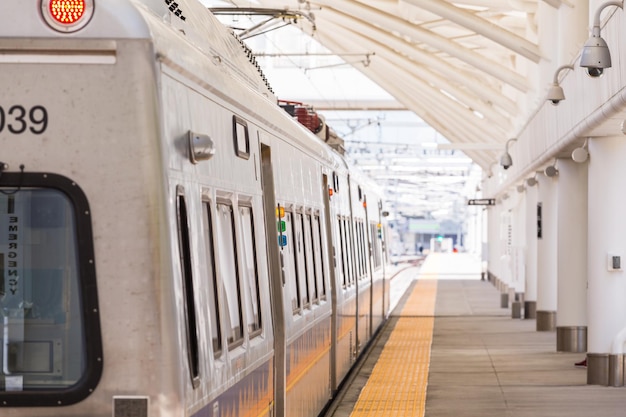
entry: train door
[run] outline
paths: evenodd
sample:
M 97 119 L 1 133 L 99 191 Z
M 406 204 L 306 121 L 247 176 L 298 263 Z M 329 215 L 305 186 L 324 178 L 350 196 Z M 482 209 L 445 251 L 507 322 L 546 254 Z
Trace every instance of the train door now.
M 261 176 L 263 196 L 268 257 L 268 262 L 270 274 L 270 291 L 272 311 L 272 321 L 274 334 L 274 417 L 285 417 L 286 401 L 286 336 L 283 294 L 284 283 L 278 243 L 275 191 L 270 146 L 260 143 L 261 165 Z
M 329 191 L 330 187 L 328 180 L 328 176 L 322 173 L 322 178 L 324 211 L 327 258 L 329 261 L 329 271 L 331 299 L 331 336 L 330 359 L 330 386 L 332 394 L 338 389 L 337 374 L 337 366 L 336 362 L 337 354 L 336 350 L 337 342 L 337 316 L 338 312 L 337 303 L 337 295 L 338 291 L 335 273 L 336 262 L 335 253 L 332 237 L 332 232 Z
M 368 237 L 367 238 L 370 221 L 368 213 L 366 194 L 363 194 L 363 201 L 365 221 L 364 228 L 365 226 L 364 237 L 366 248 L 366 254 L 368 277 L 370 285 L 369 294 L 369 310 L 370 312 L 369 317 L 368 340 L 371 336 L 371 333 L 374 325 L 373 320 L 374 313 L 373 306 L 373 301 L 375 294 L 374 272 L 372 264 L 372 257 L 373 253 L 372 243 Z
M 348 190 L 349 212 L 350 213 L 347 233 L 348 251 L 350 253 L 349 258 L 351 265 L 351 276 L 355 283 L 356 292 L 355 323 L 355 336 L 354 361 L 360 354 L 363 343 L 361 342 L 366 340 L 365 332 L 360 331 L 361 303 L 361 291 L 356 262 L 357 262 L 355 231 L 355 209 L 353 206 L 353 187 L 350 174 L 347 176 Z

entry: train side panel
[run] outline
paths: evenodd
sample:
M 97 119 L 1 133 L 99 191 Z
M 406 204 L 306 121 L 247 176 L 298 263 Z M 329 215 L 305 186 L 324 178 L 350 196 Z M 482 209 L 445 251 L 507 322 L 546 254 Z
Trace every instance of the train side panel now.
M 271 311 L 269 303 L 269 280 L 265 241 L 264 211 L 261 190 L 258 141 L 252 140 L 257 134 L 257 127 L 225 103 L 217 103 L 209 93 L 183 75 L 164 65 L 161 83 L 163 108 L 166 115 L 164 130 L 167 146 L 164 152 L 169 163 L 169 208 L 177 207 L 176 200 L 182 194 L 187 200 L 186 204 L 190 226 L 190 239 L 195 248 L 191 259 L 197 291 L 196 299 L 198 340 L 202 367 L 198 372 L 199 386 L 195 388 L 187 386 L 186 402 L 192 414 L 218 410 L 224 415 L 239 415 L 253 412 L 257 415 L 269 415 L 273 398 L 273 339 Z M 192 164 L 189 148 L 189 131 L 205 134 L 214 140 L 215 153 L 210 160 Z M 245 155 L 237 151 L 237 133 L 241 134 L 247 151 Z M 171 223 L 171 233 L 178 233 L 177 224 Z M 179 249 L 172 247 L 174 257 Z
M 358 301 L 356 279 L 354 274 L 352 230 L 350 199 L 350 193 L 347 169 L 342 161 L 342 166 L 336 167 L 331 176 L 331 182 L 333 194 L 330 200 L 331 222 L 333 233 L 335 264 L 336 329 L 335 356 L 335 377 L 337 384 L 344 379 L 357 357 L 357 345 L 358 341 L 357 328 L 357 305 Z
M 287 385 L 286 416 L 316 416 L 330 397 L 331 298 L 328 263 L 324 256 L 327 239 L 324 227 L 325 219 L 323 198 L 322 173 L 325 169 L 322 163 L 307 151 L 288 141 L 274 139 L 271 143 L 272 149 L 278 157 L 273 161 L 277 203 L 285 209 L 284 226 L 277 237 L 283 239 L 280 246 L 281 260 L 285 275 L 284 292 L 287 340 L 287 356 L 286 360 Z

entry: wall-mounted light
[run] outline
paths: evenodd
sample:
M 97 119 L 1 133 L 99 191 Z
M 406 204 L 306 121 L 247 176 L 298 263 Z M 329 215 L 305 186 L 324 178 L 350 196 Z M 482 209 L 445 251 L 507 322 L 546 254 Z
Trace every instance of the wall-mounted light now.
M 544 170 L 544 174 L 548 177 L 554 177 L 558 175 L 558 170 L 556 167 L 556 160 L 555 160 L 553 165 L 551 165 L 547 166 Z
M 518 140 L 516 138 L 512 138 L 507 141 L 505 145 L 505 150 L 501 157 L 500 158 L 500 164 L 505 170 L 511 167 L 513 164 L 512 158 L 508 150 L 510 142 L 514 142 Z
M 600 77 L 603 73 L 604 68 L 611 68 L 611 58 L 609 49 L 607 43 L 601 36 L 600 20 L 602 11 L 607 7 L 612 6 L 623 8 L 623 1 L 611 1 L 601 5 L 596 12 L 592 32 L 592 36 L 588 39 L 583 48 L 580 62 L 580 66 L 586 68 L 588 75 L 595 78 Z
M 214 143 L 211 138 L 207 135 L 194 132 L 188 130 L 188 141 L 190 161 L 194 164 L 197 164 L 198 162 L 207 160 L 211 158 L 215 153 L 215 148 Z
M 574 70 L 574 65 L 563 65 L 556 70 L 554 77 L 553 84 L 548 91 L 547 100 L 551 101 L 552 105 L 558 105 L 560 101 L 565 99 L 564 93 L 562 88 L 559 84 L 559 76 L 560 72 L 566 69 Z
M 583 145 L 583 146 L 577 148 L 572 151 L 571 157 L 574 162 L 581 163 L 583 163 L 588 160 L 589 154 L 587 150 L 587 141 L 586 139 Z

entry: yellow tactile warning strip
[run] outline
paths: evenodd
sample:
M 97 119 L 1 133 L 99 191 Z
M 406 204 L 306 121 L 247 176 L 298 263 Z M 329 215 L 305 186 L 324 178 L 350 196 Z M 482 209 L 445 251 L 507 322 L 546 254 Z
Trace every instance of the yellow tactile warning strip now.
M 421 280 L 417 283 L 402 310 L 396 326 L 388 339 L 376 364 L 351 413 L 351 417 L 388 417 L 392 416 L 405 417 L 423 417 L 425 412 L 426 394 L 434 320 L 434 315 L 437 287 L 437 280 Z

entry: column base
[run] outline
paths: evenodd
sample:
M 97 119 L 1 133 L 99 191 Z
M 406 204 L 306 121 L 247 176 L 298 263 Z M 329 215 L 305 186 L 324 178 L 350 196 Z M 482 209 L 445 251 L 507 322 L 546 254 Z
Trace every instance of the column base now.
M 587 326 L 558 326 L 556 329 L 556 350 L 559 352 L 563 352 L 582 353 L 587 351 Z
M 508 308 L 509 302 L 509 294 L 505 292 L 506 293 L 501 293 L 500 302 L 500 307 L 503 308 Z
M 554 331 L 556 328 L 556 311 L 537 311 L 536 314 L 537 318 L 536 325 L 536 331 Z
M 511 317 L 517 319 L 521 318 L 522 304 L 520 301 L 513 301 L 512 304 L 511 309 L 512 313 Z
M 535 319 L 536 317 L 536 301 L 524 301 L 524 319 Z
M 608 386 L 609 382 L 609 373 L 608 369 L 609 365 L 609 354 L 587 353 L 587 385 L 595 385 Z
M 624 354 L 609 354 L 609 386 L 616 387 L 624 387 Z

